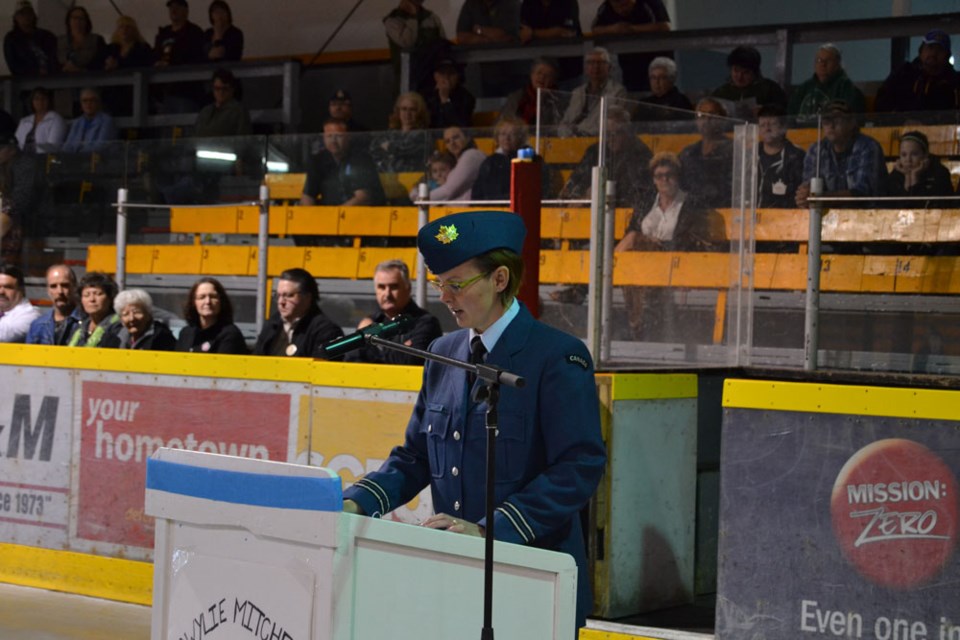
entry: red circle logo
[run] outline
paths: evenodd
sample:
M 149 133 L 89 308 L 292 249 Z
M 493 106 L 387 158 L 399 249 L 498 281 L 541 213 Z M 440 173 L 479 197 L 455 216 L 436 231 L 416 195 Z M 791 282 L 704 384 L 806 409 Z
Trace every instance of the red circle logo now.
M 832 491 L 831 512 L 834 531 L 843 552 L 856 570 L 873 583 L 891 588 L 908 589 L 924 584 L 937 575 L 950 558 L 956 545 L 958 524 L 957 479 L 943 460 L 922 444 L 904 439 L 885 439 L 873 443 L 861 449 L 848 460 L 839 473 Z

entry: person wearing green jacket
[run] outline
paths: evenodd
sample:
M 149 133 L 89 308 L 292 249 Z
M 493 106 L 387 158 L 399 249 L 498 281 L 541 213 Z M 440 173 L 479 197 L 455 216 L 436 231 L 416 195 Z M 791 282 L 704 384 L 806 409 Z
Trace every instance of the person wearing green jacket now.
M 853 113 L 862 114 L 866 111 L 864 95 L 849 78 L 842 66 L 842 54 L 839 48 L 829 43 L 820 47 L 816 55 L 813 76 L 794 90 L 788 108 L 788 114 L 798 116 L 817 116 L 831 101 L 842 101 L 849 105 Z

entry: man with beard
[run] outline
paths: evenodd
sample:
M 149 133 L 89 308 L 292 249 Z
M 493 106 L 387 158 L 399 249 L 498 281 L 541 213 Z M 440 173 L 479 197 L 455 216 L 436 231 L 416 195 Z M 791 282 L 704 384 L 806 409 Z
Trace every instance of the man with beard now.
M 77 278 L 72 269 L 65 265 L 59 264 L 50 266 L 46 273 L 47 292 L 52 304 L 50 311 L 33 321 L 26 338 L 27 344 L 66 345 L 86 315 L 78 303 L 77 292 Z

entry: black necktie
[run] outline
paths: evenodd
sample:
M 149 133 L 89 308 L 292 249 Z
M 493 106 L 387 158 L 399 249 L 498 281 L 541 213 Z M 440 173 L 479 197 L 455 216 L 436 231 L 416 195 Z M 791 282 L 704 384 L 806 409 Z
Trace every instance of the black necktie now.
M 473 337 L 471 341 L 469 362 L 472 364 L 482 364 L 487 351 L 479 335 Z M 470 372 L 468 375 L 468 386 L 472 387 L 477 377 L 474 373 Z

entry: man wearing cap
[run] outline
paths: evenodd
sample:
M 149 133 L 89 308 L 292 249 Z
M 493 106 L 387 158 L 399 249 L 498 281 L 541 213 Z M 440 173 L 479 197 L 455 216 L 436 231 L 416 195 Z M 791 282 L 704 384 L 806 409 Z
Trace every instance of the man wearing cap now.
M 343 336 L 342 330 L 327 317 L 319 307 L 320 295 L 316 281 L 310 273 L 299 267 L 282 272 L 277 285 L 276 310 L 264 324 L 254 349 L 254 355 L 302 357 L 314 358 L 319 356 L 319 349 L 324 343 Z
M 414 322 L 409 330 L 392 338 L 392 341 L 420 349 L 427 349 L 431 343 L 443 333 L 438 319 L 419 306 L 411 297 L 412 289 L 408 265 L 401 260 L 395 259 L 384 261 L 376 266 L 373 281 L 378 308 L 375 313 L 364 318 L 358 325 L 357 329 L 361 330 L 373 324 L 387 322 L 401 315 L 411 318 Z M 360 349 L 349 352 L 344 359 L 348 361 L 387 364 L 412 365 L 423 365 L 423 359 L 376 345 L 368 344 Z
M 22 271 L 17 267 L 4 263 L 0 263 L 0 343 L 22 343 L 25 339 L 31 324 L 39 315 L 37 311 L 26 296 L 25 283 Z
M 822 121 L 824 139 L 810 147 L 804 161 L 803 183 L 797 188 L 796 201 L 798 207 L 806 207 L 811 192 L 810 180 L 819 174 L 823 181 L 824 187 L 822 195 L 867 197 L 884 195 L 887 173 L 883 150 L 876 140 L 860 132 L 857 117 L 844 102 L 836 101 L 831 103 L 824 109 Z
M 453 61 L 448 58 L 440 61 L 433 74 L 435 86 L 434 90 L 426 96 L 427 107 L 430 114 L 430 124 L 431 128 L 441 129 L 453 126 L 468 127 L 472 126 L 472 117 L 476 103 L 476 99 L 460 82 L 459 70 Z
M 727 59 L 729 70 L 729 80 L 714 91 L 713 96 L 728 103 L 725 107 L 729 115 L 752 119 L 759 107 L 768 104 L 777 104 L 787 107 L 787 98 L 783 89 L 773 80 L 763 77 L 761 71 L 761 56 L 757 49 L 747 46 L 740 46 L 732 50 Z
M 842 65 L 842 53 L 836 45 L 828 43 L 821 46 L 816 55 L 813 76 L 794 90 L 790 99 L 788 111 L 789 115 L 810 116 L 818 115 L 826 105 L 833 101 L 838 100 L 846 102 L 854 113 L 864 113 L 866 109 L 864 96 L 847 75 Z
M 878 91 L 875 107 L 876 111 L 889 112 L 941 111 L 952 111 L 960 108 L 960 76 L 950 63 L 951 49 L 951 41 L 949 35 L 941 30 L 931 30 L 924 37 L 921 44 L 918 57 L 911 62 L 905 63 L 889 75 Z
M 336 119 L 346 123 L 348 131 L 353 133 L 366 131 L 368 130 L 353 119 L 352 102 L 351 95 L 345 90 L 341 88 L 336 90 L 329 99 L 328 104 L 328 114 L 330 118 Z
M 522 249 L 525 232 L 522 218 L 509 212 L 475 211 L 440 218 L 420 229 L 417 246 L 437 280 L 433 284 L 461 329 L 436 340 L 429 349 L 439 355 L 499 367 L 525 378 L 524 388 L 500 387 L 493 535 L 498 540 L 570 553 L 579 565 L 577 623 L 582 626 L 592 604 L 579 512 L 591 498 L 605 469 L 606 454 L 599 427 L 599 413 L 592 360 L 582 341 L 534 319 L 526 307 L 515 298 L 523 275 Z M 402 444 L 394 449 L 379 470 L 364 476 L 345 492 L 344 511 L 380 517 L 413 499 L 424 487 L 431 486 L 434 514 L 422 522 L 425 527 L 481 537 L 489 534 L 485 513 L 485 402 L 475 402 L 470 389 L 479 385 L 463 370 L 429 361 L 425 364 L 422 386 Z
M 37 27 L 37 16 L 30 0 L 17 0 L 13 20 L 13 29 L 4 37 L 4 51 L 5 59 L 11 74 L 15 76 L 46 75 L 57 72 L 59 68 L 57 53 L 57 38 L 52 32 Z

